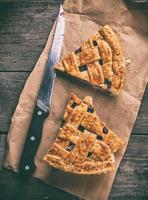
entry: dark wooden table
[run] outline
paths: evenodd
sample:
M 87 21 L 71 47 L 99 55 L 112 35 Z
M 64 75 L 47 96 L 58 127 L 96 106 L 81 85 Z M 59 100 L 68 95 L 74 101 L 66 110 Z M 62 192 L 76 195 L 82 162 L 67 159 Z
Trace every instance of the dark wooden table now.
M 0 131 L 0 200 L 11 200 L 15 199 L 26 200 L 49 200 L 73 200 L 78 198 L 57 189 L 44 184 L 41 181 L 31 178 L 27 184 L 18 178 L 16 174 L 2 169 L 2 161 L 5 155 L 6 149 L 6 138 L 11 118 L 18 100 L 19 95 L 27 78 L 34 66 L 40 54 L 44 47 L 46 40 L 57 15 L 59 4 L 63 1 L 61 0 L 53 1 L 55 0 L 31 1 L 21 1 L 17 2 L 11 1 L 8 2 L 5 0 L 5 2 L 0 1 Z M 112 200 L 144 200 L 148 199 L 148 87 L 147 87 L 137 119 L 130 140 L 126 153 L 118 170 L 109 199 Z

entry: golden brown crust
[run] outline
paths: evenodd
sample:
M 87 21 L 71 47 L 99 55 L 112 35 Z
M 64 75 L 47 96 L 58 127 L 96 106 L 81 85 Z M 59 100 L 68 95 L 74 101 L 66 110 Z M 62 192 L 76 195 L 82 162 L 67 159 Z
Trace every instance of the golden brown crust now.
M 75 126 L 76 127 L 77 127 L 81 124 L 80 123 L 82 120 L 85 113 L 86 111 L 87 113 L 87 108 L 88 106 L 84 103 L 83 102 L 73 110 L 70 114 L 68 120 L 67 118 L 67 122 L 68 122 Z
M 116 135 L 116 134 L 111 131 L 108 131 L 110 132 L 106 135 L 105 136 L 103 141 L 107 144 L 108 144 L 109 147 L 113 153 L 117 152 L 118 150 L 122 148 L 123 144 L 123 140 Z
M 98 32 L 92 36 L 91 37 L 91 38 L 86 41 L 82 44 L 80 48 L 81 48 L 82 51 L 91 47 L 94 47 L 93 41 L 96 41 L 100 39 L 103 39 L 100 33 Z
M 92 85 L 96 85 L 96 86 L 100 84 L 103 84 L 104 82 L 104 78 L 102 70 L 100 65 L 99 62 L 96 62 L 88 64 L 88 73 L 90 82 Z
M 86 96 L 83 100 L 79 99 L 75 94 L 71 93 L 68 102 L 65 112 L 64 117 L 65 122 L 59 130 L 58 136 L 53 144 L 49 149 L 47 153 L 44 158 L 45 161 L 52 166 L 65 171 L 80 174 L 96 174 L 105 173 L 108 171 L 112 171 L 114 167 L 113 168 L 114 161 L 114 157 L 113 153 L 117 151 L 122 147 L 123 143 L 122 139 L 117 136 L 117 135 L 107 128 L 104 122 L 100 120 L 95 111 L 93 107 L 92 100 L 91 96 Z
M 76 105 L 79 105 L 82 101 L 73 93 L 71 93 L 69 98 L 68 102 L 64 115 L 64 120 L 67 120 L 69 116 L 73 110 L 72 107 L 71 107 L 74 102 L 75 102 Z
M 106 25 L 100 31 L 100 32 L 103 37 L 108 43 L 110 46 L 112 50 L 112 66 L 114 74 L 113 79 L 112 89 L 114 90 L 114 93 L 118 94 L 120 91 L 123 85 L 124 78 L 125 60 L 123 56 L 122 48 L 121 47 L 119 43 L 119 41 L 117 37 L 113 31 L 110 26 Z M 117 79 L 117 84 L 116 82 Z
M 53 156 L 49 154 L 46 154 L 44 158 L 44 162 L 45 161 L 51 166 L 64 171 L 66 172 L 70 172 L 78 174 L 85 174 L 89 175 L 96 174 L 100 175 L 100 174 L 109 172 L 114 170 L 114 165 L 113 167 L 114 158 L 113 161 L 96 162 L 95 165 L 93 161 L 93 163 L 87 162 L 83 163 L 83 165 L 71 165 L 71 163 L 67 163 L 65 164 L 64 160 L 60 159 L 59 157 Z
M 85 114 L 81 122 L 81 126 L 82 124 L 85 128 L 86 126 L 86 129 L 92 132 L 94 132 L 99 135 L 101 136 L 105 135 L 102 133 L 102 124 L 101 124 L 99 119 L 97 115 L 95 114 L 89 113 L 85 113 Z
M 113 72 L 112 65 L 112 51 L 110 47 L 106 41 L 102 40 L 98 41 L 98 46 L 100 53 L 103 64 L 102 65 L 102 72 L 104 76 L 104 79 L 107 79 L 111 81 L 114 74 Z
M 66 123 L 68 124 L 64 124 L 66 125 L 62 127 L 64 128 L 60 128 L 59 133 L 59 138 L 60 138 L 66 141 L 67 140 L 73 143 L 74 144 L 76 144 L 79 138 L 81 133 L 80 132 L 79 130 L 70 124 Z
M 65 69 L 62 63 L 63 62 L 59 62 L 59 63 L 55 65 L 55 68 L 60 71 L 65 72 Z
M 119 43 L 119 41 L 116 35 L 113 31 L 110 26 L 107 25 L 103 27 L 102 26 L 101 30 L 81 45 L 81 47 L 71 54 L 63 59 L 60 63 L 55 66 L 55 70 L 56 69 L 60 71 L 64 71 L 69 74 L 80 79 L 88 82 L 92 85 L 97 86 L 103 90 L 108 91 L 114 95 L 118 95 L 123 86 L 125 70 L 125 58 L 124 60 L 122 49 Z
M 95 62 L 96 61 L 100 59 L 100 57 L 99 52 L 97 47 L 91 47 L 89 48 L 88 48 L 82 51 L 78 54 L 74 55 L 76 56 L 77 63 L 79 66 L 84 65 Z
M 77 64 L 75 58 L 75 56 L 73 52 L 72 54 L 66 57 L 65 58 L 62 62 L 63 64 L 64 69 L 65 67 L 66 72 L 71 74 L 74 75 L 78 73 L 79 72 L 77 66 L 76 68 Z
M 85 130 L 84 132 L 79 139 L 76 144 L 74 149 L 68 154 L 70 155 L 68 155 L 66 160 L 71 162 L 74 163 L 83 163 L 86 159 L 87 161 L 87 156 L 89 152 L 94 144 L 96 139 L 96 136 L 94 134 L 90 134 L 89 132 Z

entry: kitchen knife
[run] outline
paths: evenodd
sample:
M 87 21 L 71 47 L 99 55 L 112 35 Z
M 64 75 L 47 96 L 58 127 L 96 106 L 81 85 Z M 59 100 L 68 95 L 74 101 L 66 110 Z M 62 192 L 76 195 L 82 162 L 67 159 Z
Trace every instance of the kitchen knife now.
M 62 5 L 60 7 L 59 13 L 57 18 L 55 31 L 52 44 L 44 74 L 39 92 L 37 98 L 33 114 L 28 133 L 25 141 L 24 148 L 22 153 L 20 162 L 19 171 L 20 174 L 25 176 L 26 177 L 31 174 L 35 171 L 36 167 L 34 160 L 42 135 L 42 131 L 44 119 L 48 116 L 50 110 L 51 104 L 52 93 L 54 82 L 56 75 L 55 71 L 54 70 L 54 65 L 59 62 L 60 57 L 61 53 L 64 35 L 65 24 L 64 17 L 64 11 Z

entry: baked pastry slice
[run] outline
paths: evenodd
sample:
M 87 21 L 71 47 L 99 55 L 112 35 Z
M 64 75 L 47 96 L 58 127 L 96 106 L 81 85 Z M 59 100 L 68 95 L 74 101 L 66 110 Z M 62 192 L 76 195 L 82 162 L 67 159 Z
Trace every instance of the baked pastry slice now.
M 116 35 L 113 31 L 109 25 L 105 25 L 101 30 L 90 38 L 90 39 L 83 43 L 81 47 L 74 52 L 67 56 L 59 63 L 55 67 L 56 70 L 60 71 L 87 82 L 92 85 L 96 86 L 102 90 L 107 91 L 113 95 L 119 95 L 120 91 L 123 86 L 125 70 L 125 58 L 124 60 L 122 49 L 119 43 L 118 39 Z
M 123 142 L 116 134 L 106 127 L 105 123 L 101 121 L 94 110 L 92 102 L 92 98 L 88 96 L 82 100 L 75 95 L 76 94 L 71 93 L 69 99 L 64 115 L 64 117 L 56 139 L 54 143 L 52 144 L 44 158 L 44 159 L 49 165 L 62 170 L 69 172 L 80 174 L 98 174 L 105 173 L 114 169 L 114 157 L 113 153 L 122 148 Z

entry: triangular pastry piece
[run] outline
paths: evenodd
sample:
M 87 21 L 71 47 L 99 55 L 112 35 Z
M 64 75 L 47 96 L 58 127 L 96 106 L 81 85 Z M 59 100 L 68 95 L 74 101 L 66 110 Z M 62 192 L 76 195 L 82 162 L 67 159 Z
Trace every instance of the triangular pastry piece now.
M 110 26 L 106 25 L 98 32 L 94 35 L 88 40 L 81 45 L 81 47 L 74 52 L 67 56 L 59 63 L 55 67 L 56 70 L 64 72 L 72 76 L 80 79 L 89 83 L 94 86 L 96 86 L 102 90 L 107 91 L 113 95 L 119 95 L 120 91 L 123 86 L 125 70 L 125 58 L 124 60 L 122 49 L 119 43 L 118 39 L 116 35 L 113 31 Z
M 122 139 L 106 127 L 105 123 L 100 120 L 96 113 L 92 103 L 92 98 L 88 96 L 82 100 L 75 95 L 76 94 L 71 93 L 69 99 L 64 115 L 63 120 L 56 139 L 54 143 L 52 144 L 44 158 L 44 159 L 49 165 L 67 172 L 70 172 L 80 174 L 98 174 L 105 173 L 114 169 L 114 157 L 113 153 L 117 151 L 122 147 L 123 143 Z

